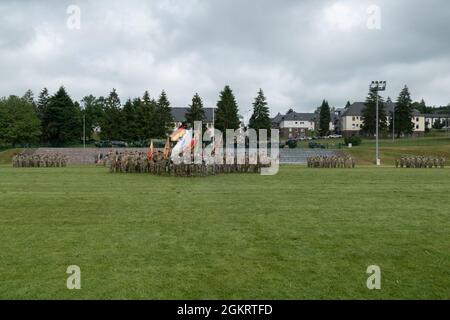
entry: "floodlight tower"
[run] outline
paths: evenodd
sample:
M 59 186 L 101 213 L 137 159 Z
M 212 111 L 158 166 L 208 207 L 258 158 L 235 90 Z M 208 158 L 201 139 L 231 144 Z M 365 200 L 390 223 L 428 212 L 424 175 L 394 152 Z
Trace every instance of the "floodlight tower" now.
M 386 89 L 386 81 L 372 81 L 370 86 L 370 90 L 374 92 L 375 92 L 376 96 L 376 165 L 378 166 L 381 164 L 379 156 L 379 105 L 378 92 L 381 91 L 385 91 Z

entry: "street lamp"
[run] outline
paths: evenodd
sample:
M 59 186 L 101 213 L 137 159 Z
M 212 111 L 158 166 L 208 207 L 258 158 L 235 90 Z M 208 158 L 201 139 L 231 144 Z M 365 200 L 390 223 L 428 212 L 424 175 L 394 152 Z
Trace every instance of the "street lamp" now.
M 395 139 L 395 104 L 392 104 L 393 108 L 393 114 L 392 112 L 393 117 L 392 118 L 392 139 L 394 143 Z
M 85 150 L 86 146 L 86 116 L 84 112 L 83 117 L 83 147 Z
M 370 86 L 370 90 L 374 92 L 375 92 L 376 96 L 376 164 L 378 167 L 381 163 L 380 164 L 379 151 L 379 105 L 378 92 L 381 91 L 385 91 L 386 87 L 386 81 L 372 81 Z

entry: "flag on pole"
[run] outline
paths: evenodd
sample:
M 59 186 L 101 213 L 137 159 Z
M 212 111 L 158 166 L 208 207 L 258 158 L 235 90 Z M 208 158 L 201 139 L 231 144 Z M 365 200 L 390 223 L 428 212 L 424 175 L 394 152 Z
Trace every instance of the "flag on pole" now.
M 149 148 L 148 153 L 148 159 L 149 161 L 153 159 L 153 139 L 152 141 L 151 139 Z
M 164 159 L 168 159 L 170 152 L 170 138 L 167 138 L 167 139 L 164 149 L 163 153 Z
M 174 142 L 178 141 L 181 137 L 183 137 L 186 131 L 184 127 L 182 126 L 181 126 L 173 132 L 170 137 L 171 141 L 175 141 Z

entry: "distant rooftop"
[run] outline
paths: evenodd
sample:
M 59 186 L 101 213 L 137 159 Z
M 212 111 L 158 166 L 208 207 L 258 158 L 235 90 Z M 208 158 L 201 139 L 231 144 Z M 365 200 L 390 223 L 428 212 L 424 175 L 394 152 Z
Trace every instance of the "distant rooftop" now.
M 365 107 L 365 102 L 354 102 L 354 103 L 349 106 L 349 107 L 345 108 L 342 114 L 342 116 L 361 116 L 362 112 Z M 395 108 L 396 104 L 392 102 L 384 102 L 384 107 L 386 112 L 393 112 L 394 108 Z M 420 113 L 418 110 L 414 109 L 413 111 L 413 115 L 419 115 Z

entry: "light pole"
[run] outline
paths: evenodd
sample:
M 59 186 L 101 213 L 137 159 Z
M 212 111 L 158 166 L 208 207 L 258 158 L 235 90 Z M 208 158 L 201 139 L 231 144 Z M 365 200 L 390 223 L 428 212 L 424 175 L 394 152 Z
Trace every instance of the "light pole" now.
M 393 108 L 393 113 L 392 128 L 393 128 L 392 135 L 392 139 L 394 143 L 395 139 L 395 104 L 392 104 Z
M 386 81 L 372 81 L 371 85 L 370 86 L 370 90 L 374 91 L 376 95 L 376 165 L 378 166 L 381 164 L 379 156 L 379 105 L 378 92 L 381 91 L 385 91 L 386 87 Z
M 86 117 L 84 113 L 83 115 L 83 147 L 85 150 L 86 146 Z
M 447 137 L 449 134 L 449 124 L 450 108 L 450 104 L 448 104 L 448 110 L 447 117 L 446 132 Z

